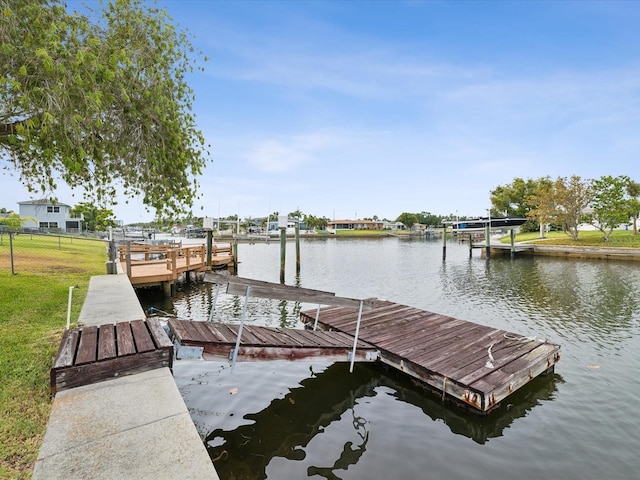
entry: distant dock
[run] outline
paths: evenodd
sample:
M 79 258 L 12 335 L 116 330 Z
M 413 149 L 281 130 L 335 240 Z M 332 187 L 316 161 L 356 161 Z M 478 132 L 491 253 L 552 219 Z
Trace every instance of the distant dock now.
M 119 258 L 123 271 L 127 273 L 133 287 L 140 287 L 161 286 L 167 296 L 171 296 L 175 284 L 179 278 L 189 279 L 192 275 L 218 268 L 228 267 L 235 268 L 234 246 L 232 244 L 226 245 L 213 245 L 210 259 L 207 254 L 207 247 L 203 245 L 182 246 L 174 243 L 163 244 L 131 243 L 119 247 Z

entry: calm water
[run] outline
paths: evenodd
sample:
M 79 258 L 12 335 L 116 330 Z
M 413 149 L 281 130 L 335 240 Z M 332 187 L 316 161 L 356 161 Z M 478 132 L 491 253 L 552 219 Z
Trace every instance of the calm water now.
M 294 244 L 288 244 L 287 284 L 333 291 L 338 295 L 358 298 L 378 297 L 561 344 L 563 356 L 553 375 L 539 378 L 502 403 L 500 408 L 484 419 L 442 403 L 439 398 L 416 387 L 406 378 L 378 366 L 359 366 L 349 375 L 347 364 L 314 362 L 239 363 L 232 374 L 227 363 L 182 360 L 174 363 L 175 379 L 222 480 L 243 479 L 491 479 L 639 479 L 640 472 L 640 265 L 632 263 L 531 258 L 481 260 L 477 250 L 469 260 L 467 247 L 449 243 L 444 263 L 441 242 L 410 241 L 391 238 L 382 240 L 308 240 L 301 243 L 302 267 L 299 277 L 295 275 Z M 213 286 L 207 284 L 185 289 L 170 302 L 150 293 L 143 296 L 143 306 L 154 306 L 182 317 L 206 322 L 213 297 Z M 240 276 L 279 282 L 279 244 L 239 245 Z M 317 306 L 253 298 L 248 307 L 254 325 L 299 326 L 298 312 Z M 216 308 L 218 321 L 238 322 L 244 299 L 221 294 Z

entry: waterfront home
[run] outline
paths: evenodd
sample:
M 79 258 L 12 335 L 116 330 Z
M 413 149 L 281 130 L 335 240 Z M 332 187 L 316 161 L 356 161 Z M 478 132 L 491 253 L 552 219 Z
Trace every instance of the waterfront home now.
M 51 231 L 67 233 L 82 233 L 82 216 L 78 217 L 73 217 L 70 212 L 72 207 L 64 203 L 54 203 L 46 199 L 18 202 L 19 208 L 19 214 L 21 218 L 28 218 L 23 224 L 24 229 L 37 229 L 43 231 Z

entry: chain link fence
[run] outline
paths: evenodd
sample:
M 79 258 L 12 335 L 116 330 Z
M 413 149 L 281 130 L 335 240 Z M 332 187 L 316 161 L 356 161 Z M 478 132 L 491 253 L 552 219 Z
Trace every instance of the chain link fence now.
M 79 266 L 90 264 L 95 265 L 107 263 L 105 273 L 110 273 L 108 260 L 115 260 L 117 254 L 114 242 L 110 242 L 103 238 L 57 234 L 47 234 L 31 232 L 0 230 L 0 271 L 9 271 L 13 274 L 26 273 L 35 273 L 50 274 L 80 271 Z

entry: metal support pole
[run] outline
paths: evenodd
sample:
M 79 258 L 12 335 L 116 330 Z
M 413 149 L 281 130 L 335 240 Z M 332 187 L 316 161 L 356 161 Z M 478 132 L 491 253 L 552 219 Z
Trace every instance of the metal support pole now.
M 360 303 L 357 321 L 353 347 L 352 351 L 350 367 L 350 373 L 352 373 L 355 360 L 356 351 L 358 339 L 360 325 L 361 321 L 363 306 L 363 300 L 361 300 Z
M 316 315 L 316 318 L 314 324 L 313 331 L 316 331 L 320 313 L 320 304 L 318 304 Z
M 66 325 L 66 329 L 67 331 L 70 327 L 71 308 L 72 304 L 72 294 L 74 289 L 79 287 L 77 285 L 75 286 L 70 286 L 69 288 L 68 303 L 67 316 Z
M 247 285 L 245 297 L 245 300 L 241 317 L 241 322 L 238 331 L 235 347 L 233 352 L 232 361 L 231 371 L 233 372 L 237 358 L 244 324 L 246 318 L 247 306 L 251 291 L 251 287 Z
M 213 317 L 217 302 L 217 300 L 220 288 L 220 284 L 216 284 L 214 298 L 209 317 L 208 322 L 212 322 Z

